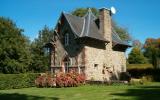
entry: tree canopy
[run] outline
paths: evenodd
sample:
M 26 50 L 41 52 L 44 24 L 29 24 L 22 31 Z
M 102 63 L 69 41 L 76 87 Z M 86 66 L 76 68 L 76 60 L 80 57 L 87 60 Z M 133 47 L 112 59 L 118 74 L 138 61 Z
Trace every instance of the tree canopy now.
M 0 72 L 7 73 L 15 73 L 26 72 L 28 70 L 27 68 L 30 63 L 30 59 L 29 44 L 29 40 L 22 34 L 23 30 L 17 27 L 15 23 L 9 19 L 1 17 L 0 18 Z
M 155 68 L 160 68 L 160 38 L 157 39 L 149 38 L 147 39 L 146 40 L 143 48 L 144 50 L 144 55 L 149 59 L 150 63 L 152 63 Z
M 140 48 L 136 47 L 134 47 L 130 53 L 129 56 L 128 60 L 129 64 L 143 64 L 147 63 L 147 60 L 144 56 Z
M 39 34 L 38 37 L 39 38 L 37 38 L 32 42 L 31 47 L 32 58 L 32 62 L 30 66 L 30 70 L 34 71 L 35 72 L 43 72 L 47 71 L 47 70 L 49 67 L 49 56 L 48 52 L 49 53 L 47 48 L 44 47 L 46 43 L 48 43 L 50 39 L 51 39 L 53 34 L 53 30 L 49 29 L 46 25 L 42 30 L 40 30 L 38 34 Z

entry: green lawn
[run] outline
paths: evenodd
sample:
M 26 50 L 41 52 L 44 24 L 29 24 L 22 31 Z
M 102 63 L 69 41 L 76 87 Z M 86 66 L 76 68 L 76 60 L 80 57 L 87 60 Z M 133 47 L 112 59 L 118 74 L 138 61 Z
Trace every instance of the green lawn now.
M 0 90 L 0 100 L 159 100 L 160 98 L 160 83 L 153 83 L 149 85 L 135 86 L 130 86 L 124 85 L 116 86 L 92 85 L 88 85 L 79 87 L 67 88 L 26 88 L 20 89 L 4 90 Z

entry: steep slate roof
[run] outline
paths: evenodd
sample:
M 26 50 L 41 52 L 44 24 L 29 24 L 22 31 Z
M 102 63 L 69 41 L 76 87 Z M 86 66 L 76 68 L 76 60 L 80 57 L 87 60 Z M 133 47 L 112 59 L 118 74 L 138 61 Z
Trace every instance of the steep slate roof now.
M 121 44 L 119 45 L 124 45 L 130 47 L 132 47 L 126 42 L 121 40 L 121 39 L 114 29 L 112 29 L 112 41 L 114 45 Z
M 95 22 L 96 17 L 94 16 L 90 9 L 89 9 L 88 13 L 83 17 L 79 17 L 69 14 L 63 13 L 71 27 L 73 31 L 78 37 L 78 38 L 83 37 L 88 37 L 103 41 L 108 42 L 109 42 L 109 41 L 105 39 L 101 33 L 100 33 L 98 28 Z
M 75 34 L 79 37 L 76 38 L 88 37 L 92 38 L 106 42 L 110 42 L 107 40 L 106 40 L 100 32 L 97 25 L 96 26 L 95 19 L 96 21 L 97 17 L 95 17 L 91 10 L 92 9 L 89 9 L 87 14 L 83 17 L 78 17 L 70 14 L 64 13 L 62 13 L 65 17 L 69 24 L 71 28 L 74 33 Z M 115 45 L 119 44 L 121 45 L 130 46 L 129 44 L 121 40 L 117 33 L 116 33 L 113 28 L 112 33 L 112 41 L 114 44 Z

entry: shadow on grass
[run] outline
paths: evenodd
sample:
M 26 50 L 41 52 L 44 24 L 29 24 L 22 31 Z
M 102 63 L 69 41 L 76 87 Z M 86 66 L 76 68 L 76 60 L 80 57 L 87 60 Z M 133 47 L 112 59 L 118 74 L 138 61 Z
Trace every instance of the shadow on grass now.
M 160 98 L 160 86 L 143 86 L 141 87 L 140 87 L 137 89 L 138 88 L 134 89 L 129 89 L 124 93 L 114 93 L 111 95 L 121 96 L 126 97 L 130 97 L 135 99 L 133 100 L 159 100 Z
M 33 96 L 29 95 L 21 94 L 16 93 L 12 94 L 0 93 L 0 100 L 59 100 L 59 98 L 53 97 L 47 97 Z

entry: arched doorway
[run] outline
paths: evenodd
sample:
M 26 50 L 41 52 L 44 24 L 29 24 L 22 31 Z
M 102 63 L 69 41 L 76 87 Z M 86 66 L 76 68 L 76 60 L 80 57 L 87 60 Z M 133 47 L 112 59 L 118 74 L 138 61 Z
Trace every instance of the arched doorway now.
M 65 73 L 69 72 L 70 60 L 71 59 L 67 56 L 66 55 L 62 61 L 63 66 L 61 67 L 64 67 L 63 70 Z

